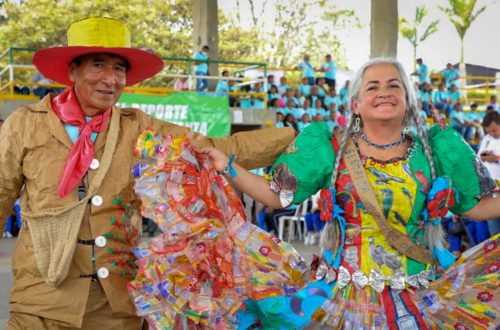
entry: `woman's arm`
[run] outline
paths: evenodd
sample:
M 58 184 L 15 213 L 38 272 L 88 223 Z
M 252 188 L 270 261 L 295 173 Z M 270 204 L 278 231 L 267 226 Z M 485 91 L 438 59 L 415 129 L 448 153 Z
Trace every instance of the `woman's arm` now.
M 263 177 L 249 172 L 234 162 L 231 163 L 230 167 L 232 167 L 234 176 L 231 175 L 231 170 L 225 174 L 225 169 L 228 167 L 229 159 L 224 153 L 214 148 L 205 148 L 200 150 L 200 152 L 204 152 L 212 159 L 217 170 L 224 173 L 226 178 L 241 191 L 263 204 L 276 209 L 280 209 L 284 207 L 281 204 L 279 196 L 274 192 L 270 188 L 269 182 Z
M 462 215 L 477 221 L 484 221 L 496 218 L 500 218 L 500 199 L 498 196 L 494 197 L 485 196 L 480 200 L 478 204 L 468 211 L 463 213 Z

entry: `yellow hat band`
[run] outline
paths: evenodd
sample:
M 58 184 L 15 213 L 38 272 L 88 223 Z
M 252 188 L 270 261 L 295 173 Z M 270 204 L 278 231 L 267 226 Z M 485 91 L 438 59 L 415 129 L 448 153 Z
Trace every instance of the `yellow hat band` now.
M 114 19 L 99 17 L 93 17 L 78 21 L 70 25 L 67 33 L 68 41 L 68 46 L 108 47 L 109 48 L 122 47 L 126 48 L 131 47 L 131 42 L 130 33 L 126 25 Z

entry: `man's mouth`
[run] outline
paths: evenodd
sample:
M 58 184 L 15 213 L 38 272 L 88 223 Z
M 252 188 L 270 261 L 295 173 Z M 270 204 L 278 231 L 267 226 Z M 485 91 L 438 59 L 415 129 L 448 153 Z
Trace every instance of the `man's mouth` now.
M 109 90 L 98 90 L 96 91 L 102 94 L 110 95 L 114 94 L 114 92 Z

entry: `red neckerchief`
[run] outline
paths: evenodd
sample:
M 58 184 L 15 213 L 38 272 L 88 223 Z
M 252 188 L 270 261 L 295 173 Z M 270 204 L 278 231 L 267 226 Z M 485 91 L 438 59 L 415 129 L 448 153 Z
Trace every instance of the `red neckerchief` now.
M 100 133 L 105 127 L 111 113 L 110 108 L 101 114 L 95 116 L 87 123 L 79 104 L 73 88 L 57 96 L 51 101 L 52 107 L 56 114 L 63 123 L 79 127 L 80 134 L 78 138 L 75 142 L 67 158 L 65 167 L 57 189 L 59 196 L 64 197 L 79 184 L 87 171 L 94 157 L 94 144 L 91 139 L 92 132 Z

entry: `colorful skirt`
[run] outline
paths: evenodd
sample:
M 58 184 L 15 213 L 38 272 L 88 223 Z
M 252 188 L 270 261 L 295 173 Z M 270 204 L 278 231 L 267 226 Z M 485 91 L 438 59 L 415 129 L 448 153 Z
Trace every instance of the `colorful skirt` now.
M 238 311 L 239 329 L 245 329 L 257 325 L 263 329 L 402 329 L 406 330 L 421 329 L 499 329 L 500 297 L 499 285 L 500 281 L 500 233 L 494 237 L 467 251 L 461 257 L 451 268 L 438 279 L 429 283 L 422 277 L 415 286 L 422 286 L 418 289 L 408 285 L 404 290 L 394 290 L 387 286 L 378 292 L 370 285 L 361 286 L 353 281 L 345 285 L 339 285 L 340 279 L 328 282 L 326 278 L 309 283 L 297 293 L 289 296 L 273 297 L 257 301 L 246 301 L 245 308 Z

